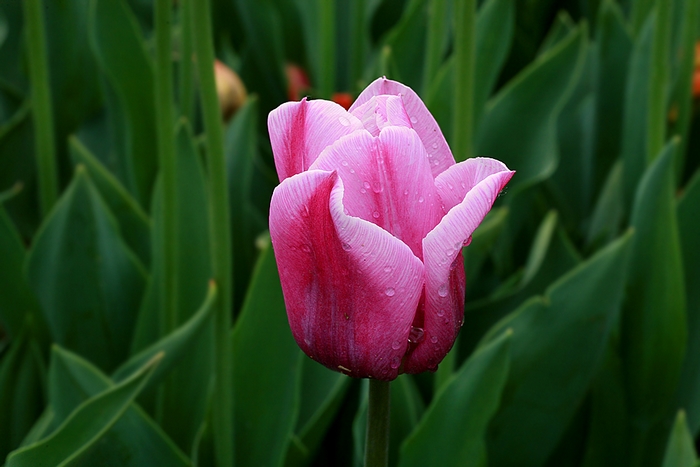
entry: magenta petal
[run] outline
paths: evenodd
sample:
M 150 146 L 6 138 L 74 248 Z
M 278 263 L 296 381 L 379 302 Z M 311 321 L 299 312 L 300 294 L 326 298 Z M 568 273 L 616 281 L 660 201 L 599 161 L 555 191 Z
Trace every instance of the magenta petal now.
M 435 228 L 426 237 L 423 242 L 425 273 L 425 303 L 423 321 L 424 338 L 408 356 L 405 361 L 405 372 L 410 373 L 417 373 L 435 368 L 451 348 L 462 324 L 464 309 L 464 271 L 461 250 L 464 243 L 478 226 L 491 208 L 499 193 L 515 172 L 503 171 L 488 176 L 473 187 L 466 195 L 463 201 L 450 210 Z
M 402 242 L 372 223 L 345 214 L 343 204 L 343 184 L 335 172 L 311 170 L 284 180 L 273 192 L 270 210 L 270 230 L 291 329 L 298 344 L 307 355 L 330 368 L 353 376 L 390 380 L 397 377 L 402 356 L 406 353 L 409 331 L 423 287 L 423 265 Z
M 435 178 L 435 184 L 437 191 L 440 196 L 444 206 L 444 212 L 448 212 L 453 207 L 462 202 L 469 191 L 480 182 L 490 175 L 500 172 L 505 172 L 509 171 L 506 165 L 499 161 L 494 159 L 482 157 L 468 159 L 452 166 Z
M 403 126 L 412 129 L 412 125 L 403 105 L 401 97 L 389 95 L 381 95 L 379 96 L 374 96 L 366 102 L 352 111 L 352 114 L 362 121 L 363 127 L 374 136 L 378 136 L 380 132 L 384 127 L 391 126 Z
M 378 78 L 367 87 L 358 97 L 348 111 L 352 114 L 359 107 L 369 101 L 373 96 L 388 95 L 401 96 L 404 107 L 413 128 L 419 135 L 428 153 L 431 164 L 432 175 L 435 177 L 456 163 L 439 126 L 419 96 L 410 88 L 400 83 L 384 78 Z
M 361 218 L 380 226 L 408 245 L 417 257 L 422 258 L 422 239 L 439 221 L 442 216 L 442 210 L 436 192 L 426 153 L 416 132 L 408 127 L 390 126 L 383 129 L 376 139 L 367 132 L 356 132 L 340 139 L 319 156 L 311 169 L 336 170 L 343 182 L 346 195 L 343 203 L 349 215 Z
M 363 128 L 362 123 L 356 118 L 339 105 L 334 102 L 322 100 L 315 100 L 309 101 L 305 99 L 299 102 L 287 102 L 270 112 L 268 119 L 268 126 L 276 168 L 280 181 L 295 174 L 300 173 L 308 169 L 324 148 L 343 136 Z

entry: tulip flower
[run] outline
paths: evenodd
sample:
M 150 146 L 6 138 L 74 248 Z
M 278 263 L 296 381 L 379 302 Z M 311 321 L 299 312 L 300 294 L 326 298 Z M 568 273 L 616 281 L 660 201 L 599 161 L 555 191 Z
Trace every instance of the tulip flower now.
M 247 94 L 245 86 L 239 76 L 231 69 L 219 60 L 215 60 L 214 65 L 216 88 L 223 121 L 228 121 L 245 102 L 247 98 Z
M 269 113 L 268 124 L 276 168 L 281 182 L 272 195 L 270 211 L 270 231 L 291 329 L 300 348 L 311 358 L 332 369 L 356 377 L 366 377 L 387 381 L 395 379 L 400 372 L 413 373 L 434 370 L 451 348 L 463 322 L 465 287 L 462 247 L 470 242 L 471 236 L 514 173 L 498 160 L 477 157 L 457 164 L 438 125 L 414 90 L 382 77 L 366 87 L 348 111 L 332 101 L 319 100 L 288 102 Z

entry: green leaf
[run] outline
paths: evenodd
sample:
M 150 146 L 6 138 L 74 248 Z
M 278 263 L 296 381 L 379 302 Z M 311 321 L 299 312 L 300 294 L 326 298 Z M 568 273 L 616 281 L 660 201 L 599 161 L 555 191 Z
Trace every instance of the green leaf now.
M 111 174 L 93 154 L 75 137 L 71 137 L 69 141 L 70 153 L 74 165 L 80 164 L 84 165 L 90 177 L 119 223 L 124 240 L 131 249 L 137 254 L 144 265 L 149 266 L 151 257 L 150 235 L 151 227 L 151 222 L 148 216 L 115 176 Z
M 26 316 L 31 313 L 33 319 L 41 319 L 37 315 L 39 308 L 38 304 L 22 273 L 22 269 L 26 254 L 25 248 L 19 235 L 5 211 L 4 207 L 0 204 L 0 256 L 3 260 L 0 269 L 0 294 L 0 322 L 4 330 L 12 337 L 17 337 L 25 324 Z
M 35 238 L 25 264 L 27 278 L 37 297 L 54 341 L 89 358 L 104 370 L 112 369 L 127 356 L 136 317 L 136 312 L 146 281 L 144 268 L 121 239 L 116 221 L 90 180 L 84 168 L 78 167 L 72 182 L 47 218 Z
M 148 380 L 162 355 L 158 355 L 121 384 L 117 385 L 82 403 L 50 436 L 31 445 L 19 449 L 10 454 L 7 459 L 6 467 L 15 467 L 45 465 L 65 466 L 77 460 L 99 441 L 115 423 L 119 420 Z
M 28 339 L 26 331 L 15 338 L 5 352 L 0 363 L 0 421 L 0 459 L 4 459 L 10 451 L 18 447 L 23 438 L 27 434 L 39 415 L 43 402 L 43 367 L 37 363 L 40 358 L 40 352 L 35 344 Z
M 391 415 L 389 449 L 389 465 L 397 465 L 401 444 L 414 429 L 421 419 L 425 410 L 425 407 L 412 375 L 403 374 L 391 383 L 390 408 Z M 369 387 L 368 380 L 362 380 L 361 403 L 353 423 L 354 453 L 354 465 L 358 467 L 363 466 L 366 436 L 367 410 Z
M 567 11 L 563 10 L 558 13 L 552 25 L 547 33 L 538 50 L 537 55 L 541 55 L 547 52 L 567 37 L 577 26 Z
M 299 396 L 298 391 L 300 376 L 300 351 L 290 331 L 276 265 L 272 248 L 268 246 L 261 254 L 243 307 L 232 334 L 234 414 L 236 445 L 236 464 L 241 465 L 282 465 L 298 414 Z
M 426 412 L 420 423 L 401 446 L 400 467 L 435 465 L 446 466 L 482 466 L 486 456 L 484 438 L 489 422 L 499 406 L 509 369 L 509 351 L 512 331 L 508 330 L 494 340 L 475 352 L 472 356 L 438 393 Z
M 551 50 L 538 58 L 515 78 L 489 103 L 477 136 L 477 152 L 498 158 L 518 172 L 509 185 L 512 192 L 545 179 L 553 173 L 558 163 L 556 144 L 556 119 L 581 71 L 585 56 L 587 28 L 583 25 L 578 28 Z
M 627 234 L 601 251 L 550 286 L 543 297 L 534 297 L 492 328 L 482 342 L 487 343 L 507 329 L 512 328 L 514 332 L 511 344 L 511 366 L 500 409 L 491 422 L 487 441 L 489 458 L 495 465 L 539 466 L 545 462 L 565 432 L 583 399 L 600 362 L 612 328 L 617 319 L 622 301 L 624 281 L 631 234 Z
M 227 167 L 232 244 L 234 285 L 234 309 L 239 309 L 245 296 L 257 253 L 255 246 L 255 239 L 259 232 L 267 227 L 255 217 L 259 216 L 252 203 L 251 194 L 255 161 L 258 157 L 257 123 L 259 111 L 257 97 L 250 97 L 242 108 L 238 110 L 226 132 L 225 153 Z
M 636 232 L 631 262 L 628 290 L 622 321 L 622 348 L 630 423 L 630 465 L 638 465 L 643 459 L 654 463 L 663 453 L 663 442 L 659 434 L 676 409 L 672 404 L 680 377 L 687 339 L 684 277 L 674 195 L 673 170 L 674 157 L 678 144 L 677 139 L 667 145 L 646 172 L 638 187 L 630 223 Z
M 137 406 L 132 404 L 115 424 L 104 436 L 102 440 L 81 456 L 80 463 L 84 465 L 99 464 L 104 466 L 108 462 L 112 465 L 134 466 L 147 465 L 189 465 L 188 461 L 157 424 Z M 66 419 L 81 403 L 115 386 L 111 380 L 87 361 L 72 353 L 55 346 L 52 353 L 52 362 L 49 374 L 49 399 L 52 418 L 49 424 L 49 432 Z
M 633 199 L 637 185 L 647 166 L 647 161 L 651 159 L 647 154 L 647 146 L 646 141 L 649 85 L 651 61 L 651 53 L 654 25 L 654 15 L 649 15 L 634 45 L 630 58 L 625 87 L 625 95 L 621 147 L 624 170 L 624 182 L 626 206 L 630 205 Z
M 694 467 L 698 459 L 695 449 L 693 437 L 690 432 L 686 421 L 685 412 L 681 409 L 678 413 L 673 427 L 667 443 L 666 451 L 662 467 Z
M 472 297 L 474 293 L 480 292 L 473 284 L 478 284 L 479 273 L 484 262 L 488 257 L 498 237 L 506 223 L 509 212 L 508 207 L 499 207 L 491 210 L 487 215 L 478 228 L 474 231 L 470 245 L 463 250 L 465 273 L 467 280 L 467 296 Z
M 300 390 L 299 412 L 291 444 L 288 449 L 284 466 L 289 467 L 309 465 L 342 404 L 351 379 L 340 373 L 332 371 L 307 357 L 302 356 Z
M 622 161 L 618 160 L 613 166 L 608 175 L 604 185 L 600 193 L 593 212 L 589 226 L 587 236 L 587 243 L 589 247 L 600 243 L 604 244 L 613 240 L 619 232 L 623 219 L 625 206 L 624 204 L 623 168 Z
M 120 172 L 127 186 L 144 207 L 148 205 L 156 173 L 157 155 L 154 103 L 154 81 L 153 64 L 140 33 L 136 20 L 124 0 L 91 0 L 89 24 L 90 42 L 99 65 L 109 84 L 107 103 L 116 133 L 114 139 L 120 158 Z
M 700 221 L 698 214 L 698 206 L 700 206 L 700 173 L 698 171 L 686 188 L 683 197 L 678 201 L 677 208 L 678 225 L 683 259 L 687 313 L 688 344 L 685 356 L 683 370 L 678 390 L 678 407 L 683 407 L 687 414 L 687 421 L 692 434 L 697 434 L 700 429 L 700 367 L 700 289 L 697 285 L 697 279 L 700 275 Z

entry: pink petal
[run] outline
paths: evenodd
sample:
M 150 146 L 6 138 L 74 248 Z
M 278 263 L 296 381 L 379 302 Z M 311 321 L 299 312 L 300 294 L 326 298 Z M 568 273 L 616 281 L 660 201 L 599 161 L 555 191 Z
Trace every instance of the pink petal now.
M 410 88 L 400 83 L 384 78 L 378 78 L 367 87 L 358 97 L 350 108 L 351 113 L 375 96 L 384 95 L 393 95 L 402 97 L 403 105 L 413 128 L 419 135 L 429 155 L 433 176 L 435 177 L 451 166 L 455 164 L 455 160 L 443 135 L 437 123 L 419 96 Z
M 406 243 L 418 258 L 422 258 L 422 239 L 442 218 L 442 210 L 436 192 L 426 153 L 418 136 L 414 130 L 398 126 L 390 126 L 383 129 L 376 139 L 367 132 L 356 132 L 340 139 L 324 151 L 311 168 L 338 172 L 345 188 L 344 204 L 348 214 L 376 224 Z
M 426 275 L 424 312 L 422 327 L 424 332 L 422 340 L 405 359 L 405 369 L 406 373 L 417 373 L 428 370 L 434 370 L 453 345 L 463 321 L 465 278 L 461 251 L 464 243 L 469 238 L 491 208 L 499 193 L 515 173 L 507 170 L 487 176 L 469 191 L 462 202 L 451 209 L 434 229 L 428 233 L 423 242 L 424 260 Z M 421 326 L 419 322 L 413 324 Z
M 469 191 L 480 182 L 490 175 L 495 173 L 509 171 L 506 165 L 499 161 L 491 158 L 481 157 L 467 159 L 452 166 L 435 178 L 435 186 L 444 206 L 444 212 L 448 212 L 453 207 L 462 202 Z
M 276 257 L 291 330 L 298 344 L 307 355 L 330 368 L 353 376 L 390 380 L 397 377 L 401 360 L 407 349 L 409 331 L 423 287 L 423 266 L 406 245 L 374 224 L 345 214 L 343 204 L 343 184 L 335 172 L 311 170 L 286 179 L 276 188 L 271 201 L 270 216 L 270 232 Z
M 331 101 L 319 100 L 308 101 L 304 99 L 299 102 L 287 102 L 270 112 L 268 119 L 268 126 L 276 168 L 280 181 L 295 174 L 300 173 L 308 169 L 324 148 L 343 136 L 363 128 L 361 122 L 339 105 Z
M 382 95 L 380 96 L 374 96 L 362 105 L 353 110 L 352 114 L 361 120 L 366 130 L 370 132 L 373 136 L 378 136 L 381 129 L 387 126 L 402 126 L 412 128 L 411 122 L 404 108 L 402 100 L 399 96 Z

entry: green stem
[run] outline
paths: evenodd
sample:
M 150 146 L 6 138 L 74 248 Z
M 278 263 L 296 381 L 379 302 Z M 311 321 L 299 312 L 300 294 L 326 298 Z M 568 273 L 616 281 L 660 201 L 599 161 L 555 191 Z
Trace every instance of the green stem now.
M 458 162 L 472 157 L 473 149 L 474 68 L 475 46 L 475 21 L 476 0 L 455 0 L 455 40 L 454 44 L 455 64 L 453 87 L 454 104 L 453 113 L 452 149 L 455 158 Z
M 56 164 L 53 118 L 45 35 L 43 11 L 43 2 L 39 0 L 23 0 L 28 54 L 28 61 L 31 85 L 32 105 L 32 113 L 35 136 L 35 157 L 37 162 L 39 183 L 39 200 L 42 216 L 45 217 L 55 203 L 58 196 L 58 178 Z
M 329 99 L 334 91 L 335 81 L 335 19 L 334 0 L 319 0 L 320 13 L 319 37 L 318 46 L 320 47 L 319 66 L 319 73 L 318 86 L 321 97 Z
M 210 242 L 213 274 L 220 291 L 217 303 L 215 326 L 215 386 L 212 404 L 213 432 L 216 457 L 218 466 L 227 467 L 233 465 L 232 387 L 231 348 L 229 337 L 231 326 L 232 280 L 232 264 L 227 186 L 223 139 L 223 128 L 216 90 L 214 71 L 214 58 L 212 34 L 210 20 L 210 0 L 198 0 L 192 2 L 193 30 L 197 72 L 200 88 L 202 113 L 206 132 L 209 202 Z
M 423 73 L 422 93 L 424 98 L 427 94 L 429 88 L 439 68 L 442 58 L 444 30 L 445 26 L 444 21 L 447 4 L 447 0 L 432 0 L 430 5 L 427 38 L 424 62 Z
M 647 117 L 647 162 L 649 163 L 657 157 L 663 148 L 665 140 L 667 116 L 666 97 L 666 87 L 668 80 L 668 69 L 669 63 L 668 56 L 670 36 L 671 1 L 659 1 L 656 6 L 656 14 L 652 47 L 649 92 L 649 105 Z
M 635 37 L 637 37 L 641 31 L 646 19 L 648 16 L 654 5 L 655 0 L 633 0 L 631 7 L 631 18 L 632 30 Z M 663 2 L 667 0 L 662 0 Z
M 156 122 L 162 195 L 162 253 L 162 265 L 163 281 L 160 293 L 161 303 L 161 332 L 163 336 L 176 328 L 177 324 L 177 205 L 176 174 L 174 136 L 174 114 L 172 102 L 173 93 L 170 28 L 172 17 L 171 0 L 156 0 L 154 7 L 156 46 L 156 62 L 155 75 L 156 79 L 155 96 Z
M 194 113 L 194 88 L 192 64 L 193 40 L 192 34 L 191 5 L 192 0 L 180 0 L 180 15 L 181 41 L 181 52 L 179 72 L 179 93 L 180 115 L 184 117 L 193 125 Z
M 369 395 L 367 419 L 367 427 L 365 449 L 365 467 L 386 467 L 388 463 L 390 412 L 390 382 L 369 379 Z

